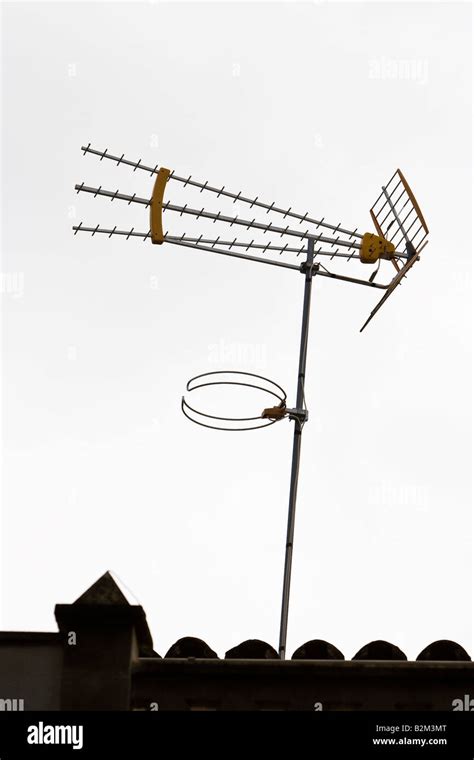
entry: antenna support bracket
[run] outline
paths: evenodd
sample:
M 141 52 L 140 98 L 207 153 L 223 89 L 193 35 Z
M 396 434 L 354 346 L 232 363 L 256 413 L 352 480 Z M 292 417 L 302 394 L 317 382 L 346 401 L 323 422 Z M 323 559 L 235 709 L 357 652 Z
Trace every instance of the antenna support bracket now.
M 302 427 L 309 417 L 308 410 L 306 409 L 298 409 L 294 408 L 292 409 L 286 409 L 286 412 L 290 420 L 297 420 L 300 424 Z
M 318 272 L 320 267 L 319 263 L 314 263 L 310 264 L 306 261 L 302 262 L 299 268 L 301 273 L 305 274 L 309 271 L 311 274 L 311 276 L 313 276 Z
M 285 405 L 281 405 L 263 409 L 261 416 L 261 418 L 266 419 L 270 419 L 276 421 L 282 419 L 287 415 L 288 411 Z

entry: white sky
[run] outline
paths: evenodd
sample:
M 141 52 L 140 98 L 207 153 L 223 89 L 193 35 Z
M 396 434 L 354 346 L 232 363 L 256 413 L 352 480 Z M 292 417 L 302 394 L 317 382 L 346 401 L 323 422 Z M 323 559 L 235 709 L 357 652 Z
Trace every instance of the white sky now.
M 430 228 L 430 243 L 419 263 L 362 336 L 358 331 L 380 294 L 339 282 L 315 281 L 306 394 L 311 419 L 304 432 L 287 653 L 311 638 L 328 639 L 349 658 L 366 642 L 382 637 L 400 646 L 411 659 L 438 637 L 455 639 L 472 653 L 471 408 L 471 253 L 469 216 L 471 205 L 471 6 L 463 3 L 16 3 L 3 3 L 3 107 L 2 382 L 3 388 L 2 629 L 55 630 L 54 603 L 71 602 L 107 569 L 113 570 L 145 608 L 157 651 L 162 654 L 182 635 L 202 636 L 220 655 L 246 638 L 260 638 L 277 647 L 293 426 L 283 422 L 267 430 L 230 435 L 193 426 L 181 414 L 180 401 L 187 379 L 200 372 L 231 368 L 266 374 L 284 386 L 294 404 L 303 278 L 296 273 L 167 246 L 71 234 L 73 223 L 149 226 L 146 210 L 73 193 L 76 182 L 150 195 L 153 179 L 79 153 L 83 143 L 171 169 L 370 232 L 369 208 L 398 165 L 413 187 Z M 202 205 L 218 210 L 218 200 L 202 195 Z M 168 217 L 169 230 L 181 230 L 178 220 Z M 269 399 L 256 398 L 257 414 Z

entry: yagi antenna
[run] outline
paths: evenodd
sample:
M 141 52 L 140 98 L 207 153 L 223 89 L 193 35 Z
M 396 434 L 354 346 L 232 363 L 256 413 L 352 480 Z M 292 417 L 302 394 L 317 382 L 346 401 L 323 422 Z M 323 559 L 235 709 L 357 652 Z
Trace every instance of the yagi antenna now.
M 159 245 L 164 243 L 293 270 L 303 274 L 305 279 L 295 408 L 286 408 L 286 391 L 273 380 L 247 372 L 225 371 L 205 373 L 189 380 L 186 388 L 188 392 L 219 386 L 249 387 L 270 395 L 273 404 L 262 411 L 252 410 L 244 417 L 216 415 L 198 409 L 183 397 L 181 407 L 186 417 L 199 425 L 217 430 L 240 431 L 268 427 L 285 418 L 294 422 L 293 447 L 279 639 L 280 658 L 285 659 L 297 491 L 302 432 L 308 417 L 305 398 L 305 382 L 312 281 L 315 275 L 383 290 L 384 294 L 361 328 L 361 333 L 418 260 L 427 242 L 428 228 L 414 195 L 401 171 L 397 169 L 369 211 L 376 231 L 361 233 L 357 229 L 329 223 L 326 219 L 264 202 L 257 196 L 248 196 L 184 176 L 157 165 L 151 166 L 103 151 L 92 148 L 90 144 L 82 147 L 83 155 L 89 154 L 147 173 L 154 178 L 151 197 L 141 197 L 99 187 L 86 186 L 84 182 L 75 186 L 76 191 L 145 207 L 149 216 L 148 230 L 140 232 L 133 227 L 129 230 L 79 224 L 73 227 L 74 233 L 83 232 L 140 239 Z M 375 266 L 368 277 L 333 271 L 333 262 L 342 260 Z M 165 211 L 172 227 L 177 216 L 189 220 L 195 228 L 191 233 L 173 234 L 164 230 L 163 219 Z M 168 191 L 173 186 L 198 192 L 195 200 L 181 204 L 168 199 Z M 204 191 L 217 201 L 221 198 L 231 202 L 231 211 L 207 210 L 201 202 Z M 376 281 L 383 261 L 397 270 L 387 284 Z M 245 216 L 232 213 L 236 202 L 248 207 Z M 216 234 L 207 232 L 211 223 L 218 226 Z M 208 224 L 203 232 L 202 222 Z

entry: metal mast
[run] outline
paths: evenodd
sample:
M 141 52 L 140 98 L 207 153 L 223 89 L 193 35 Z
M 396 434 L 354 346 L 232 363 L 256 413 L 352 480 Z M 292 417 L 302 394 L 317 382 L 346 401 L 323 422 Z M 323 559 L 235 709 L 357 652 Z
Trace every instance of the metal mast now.
M 308 417 L 305 400 L 305 380 L 312 283 L 313 277 L 319 266 L 314 264 L 314 240 L 310 239 L 308 243 L 306 263 L 301 267 L 305 277 L 304 295 L 298 372 L 296 409 L 290 410 L 289 415 L 294 421 L 293 447 L 286 542 L 279 642 L 279 654 L 281 659 L 285 660 L 288 620 L 292 562 L 295 522 L 297 491 L 303 427 Z

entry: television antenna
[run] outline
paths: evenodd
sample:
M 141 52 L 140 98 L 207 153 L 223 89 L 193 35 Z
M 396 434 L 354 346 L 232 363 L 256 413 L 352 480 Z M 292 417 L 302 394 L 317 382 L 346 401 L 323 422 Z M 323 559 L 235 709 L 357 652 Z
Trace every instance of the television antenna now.
M 303 426 L 309 418 L 305 398 L 305 384 L 312 283 L 314 276 L 333 279 L 385 291 L 360 329 L 361 333 L 419 259 L 421 252 L 427 243 L 428 229 L 415 197 L 402 172 L 397 168 L 369 211 L 376 231 L 360 233 L 357 228 L 344 228 L 320 218 L 264 202 L 257 196 L 251 197 L 184 176 L 158 165 L 144 165 L 141 160 L 135 161 L 93 148 L 90 143 L 80 149 L 87 154 L 148 173 L 154 180 L 151 197 L 141 197 L 99 187 L 86 186 L 84 182 L 75 186 L 76 191 L 144 207 L 149 210 L 149 228 L 141 231 L 78 224 L 73 227 L 74 233 L 82 232 L 141 239 L 158 245 L 169 244 L 288 269 L 305 275 L 295 408 L 287 408 L 285 391 L 273 381 L 253 373 L 237 372 L 216 372 L 200 375 L 188 381 L 187 390 L 219 385 L 233 385 L 256 388 L 272 396 L 273 405 L 249 417 L 221 417 L 196 410 L 183 396 L 181 409 L 187 417 L 198 424 L 220 430 L 240 431 L 266 427 L 286 418 L 294 422 L 293 445 L 279 638 L 279 656 L 285 660 L 288 621 L 297 491 Z M 245 218 L 238 214 L 207 210 L 198 202 L 196 207 L 165 200 L 165 192 L 174 185 L 193 190 L 247 206 L 252 213 Z M 202 226 L 194 233 L 171 234 L 163 228 L 163 212 L 173 217 L 177 214 L 182 217 L 226 226 L 228 239 L 202 232 Z M 328 269 L 334 260 L 359 263 L 375 267 L 366 279 Z M 395 267 L 395 274 L 386 284 L 376 281 L 383 261 Z M 243 240 L 234 236 L 236 230 L 260 234 L 262 239 Z M 256 212 L 266 212 L 258 221 Z

